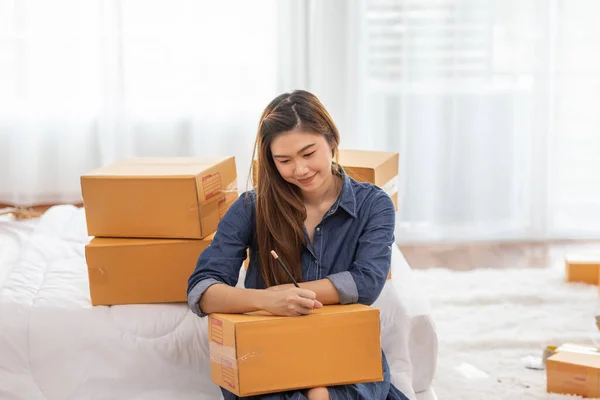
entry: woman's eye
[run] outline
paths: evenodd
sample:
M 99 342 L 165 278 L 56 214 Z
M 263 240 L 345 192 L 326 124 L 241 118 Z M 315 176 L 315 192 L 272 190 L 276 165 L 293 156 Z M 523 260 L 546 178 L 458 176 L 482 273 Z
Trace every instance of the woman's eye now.
M 304 157 L 307 158 L 311 156 L 316 152 L 314 150 L 313 152 L 305 154 Z
M 281 164 L 285 164 L 289 162 L 289 160 L 280 160 L 279 163 Z

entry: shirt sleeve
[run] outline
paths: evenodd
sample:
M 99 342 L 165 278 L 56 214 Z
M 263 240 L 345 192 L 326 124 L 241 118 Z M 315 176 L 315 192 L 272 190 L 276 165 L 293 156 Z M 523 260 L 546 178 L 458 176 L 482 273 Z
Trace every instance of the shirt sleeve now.
M 254 198 L 251 193 L 244 193 L 236 200 L 228 210 L 219 224 L 212 242 L 200 255 L 195 269 L 188 281 L 187 298 L 190 309 L 196 314 L 202 317 L 206 315 L 200 308 L 199 303 L 201 297 L 210 286 L 221 283 L 231 286 L 236 286 L 241 266 L 247 255 L 246 251 L 251 242 L 254 231 L 254 226 L 252 222 L 254 213 Z
M 337 289 L 341 304 L 359 303 L 369 305 L 373 304 L 382 291 L 388 276 L 391 264 L 392 245 L 394 245 L 395 211 L 393 203 L 388 195 L 381 191 L 376 196 L 367 215 L 368 220 L 362 233 L 358 240 L 358 246 L 355 258 L 348 271 L 332 274 L 327 277 Z

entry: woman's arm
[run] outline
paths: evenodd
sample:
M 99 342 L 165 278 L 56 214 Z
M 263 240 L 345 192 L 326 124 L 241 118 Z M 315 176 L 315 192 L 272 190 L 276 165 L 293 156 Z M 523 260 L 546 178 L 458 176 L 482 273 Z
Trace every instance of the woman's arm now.
M 201 306 L 201 302 L 210 308 L 210 312 L 227 312 L 227 310 L 218 305 L 226 300 L 220 296 L 207 303 L 203 300 L 204 295 L 213 285 L 233 287 L 237 284 L 240 268 L 247 255 L 246 250 L 250 244 L 254 228 L 251 221 L 253 216 L 254 198 L 251 194 L 242 194 L 230 207 L 220 222 L 216 233 L 210 245 L 200 255 L 195 269 L 188 281 L 187 297 L 189 306 L 192 311 L 200 316 L 208 314 Z M 250 303 L 246 308 L 252 309 L 254 304 Z
M 265 310 L 275 315 L 288 316 L 293 316 L 310 314 L 314 308 L 321 308 L 322 304 L 315 299 L 315 293 L 309 290 L 300 288 L 300 289 L 293 287 L 278 291 L 247 289 L 236 288 L 221 284 L 215 284 L 208 288 L 200 300 L 200 308 L 204 313 L 208 314 L 216 312 L 227 313 L 245 313 L 260 310 Z
M 378 298 L 386 282 L 391 263 L 391 247 L 394 243 L 395 215 L 394 205 L 389 196 L 382 191 L 378 191 L 375 196 L 366 215 L 367 220 L 364 230 L 359 238 L 354 260 L 348 270 L 327 276 L 337 290 L 341 304 L 360 303 L 370 305 Z
M 357 303 L 372 304 L 380 294 L 386 282 L 391 263 L 391 247 L 394 241 L 395 215 L 394 205 L 388 195 L 382 192 L 378 192 L 372 203 L 366 216 L 367 220 L 365 227 L 359 239 L 355 258 L 348 271 L 333 274 L 324 279 L 299 283 L 300 287 L 314 292 L 318 300 L 324 305 Z M 269 287 L 268 291 L 280 291 L 294 286 L 290 284 Z
M 300 287 L 314 292 L 318 301 L 324 305 L 340 304 L 339 294 L 337 289 L 329 279 L 325 278 L 325 279 L 299 283 Z M 272 286 L 267 289 L 270 291 L 279 291 L 295 287 L 293 284 L 285 284 L 283 285 Z
M 259 290 L 235 288 L 242 263 L 246 256 L 246 249 L 250 245 L 254 230 L 253 220 L 254 204 L 253 196 L 243 195 L 234 202 L 219 224 L 218 229 L 209 247 L 202 252 L 197 263 L 196 269 L 190 277 L 188 283 L 188 303 L 192 311 L 200 316 L 215 312 L 228 313 L 245 313 L 262 309 L 277 315 L 300 315 L 310 313 L 313 308 L 318 308 L 322 306 L 320 302 L 315 300 L 316 294 L 310 290 L 294 288 L 276 293 Z

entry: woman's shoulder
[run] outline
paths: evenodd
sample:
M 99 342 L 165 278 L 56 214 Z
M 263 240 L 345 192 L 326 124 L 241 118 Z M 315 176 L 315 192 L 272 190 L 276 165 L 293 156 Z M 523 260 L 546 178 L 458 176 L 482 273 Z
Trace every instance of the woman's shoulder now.
M 252 189 L 241 193 L 238 197 L 232 204 L 230 208 L 238 214 L 250 217 L 255 214 L 256 202 L 256 194 L 254 189 Z
M 349 177 L 350 184 L 356 203 L 357 209 L 366 212 L 381 211 L 384 209 L 389 209 L 394 210 L 394 205 L 387 190 L 368 182 L 359 182 Z

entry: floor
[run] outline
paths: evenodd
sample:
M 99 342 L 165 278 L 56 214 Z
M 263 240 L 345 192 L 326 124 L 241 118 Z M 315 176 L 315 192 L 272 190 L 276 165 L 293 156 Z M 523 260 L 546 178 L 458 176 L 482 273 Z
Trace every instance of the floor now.
M 439 267 L 449 268 L 453 270 L 462 271 L 480 268 L 545 268 L 564 262 L 565 254 L 600 254 L 600 240 L 578 241 L 570 241 L 526 242 L 474 243 L 434 245 L 403 245 L 399 246 L 403 254 L 413 269 L 423 269 Z

